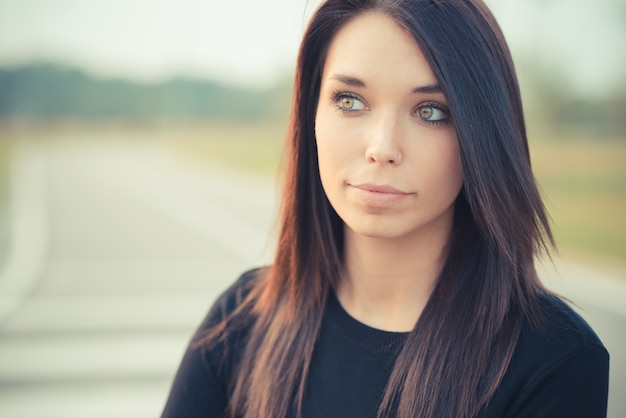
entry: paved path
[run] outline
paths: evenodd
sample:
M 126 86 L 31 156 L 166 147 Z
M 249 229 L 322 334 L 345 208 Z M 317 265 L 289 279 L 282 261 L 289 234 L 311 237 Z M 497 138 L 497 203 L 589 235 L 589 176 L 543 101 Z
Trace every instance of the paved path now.
M 138 418 L 158 416 L 187 340 L 215 297 L 244 269 L 271 261 L 272 245 L 270 234 L 275 206 L 275 193 L 272 185 L 221 167 L 202 167 L 171 158 L 145 143 L 102 145 L 86 142 L 82 144 L 32 145 L 23 147 L 13 164 L 13 235 L 8 260 L 0 271 L 0 418 Z M 570 264 L 559 265 L 560 276 L 548 266 L 542 273 L 551 287 L 574 299 L 612 352 L 610 418 L 626 417 L 626 339 L 625 282 Z
M 0 418 L 73 418 L 154 417 L 159 414 L 174 372 L 190 334 L 206 312 L 212 300 L 243 270 L 268 261 L 268 238 L 273 213 L 274 190 L 266 184 L 222 170 L 214 172 L 187 167 L 144 145 L 114 146 L 83 145 L 25 149 L 16 158 L 14 167 L 15 233 L 11 256 L 0 277 Z

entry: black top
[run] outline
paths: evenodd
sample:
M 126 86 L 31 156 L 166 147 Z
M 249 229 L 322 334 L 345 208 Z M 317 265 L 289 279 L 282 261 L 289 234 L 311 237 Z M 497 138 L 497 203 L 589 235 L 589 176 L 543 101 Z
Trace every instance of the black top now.
M 605 417 L 607 404 L 609 355 L 596 335 L 584 320 L 558 298 L 545 294 L 541 299 L 544 322 L 542 331 L 524 326 L 507 372 L 489 404 L 479 414 L 480 418 L 524 417 L 533 418 L 588 418 Z M 333 293 L 326 306 L 319 338 L 314 351 L 304 397 L 302 418 L 375 418 L 381 398 L 397 354 L 397 348 L 408 334 L 383 331 L 369 327 L 351 317 L 342 307 Z M 224 346 L 220 344 L 210 351 L 190 344 L 175 378 L 162 418 L 221 418 L 228 398 L 228 383 L 243 347 L 246 328 L 230 334 L 226 342 L 228 349 L 222 363 Z M 234 309 L 241 298 L 242 286 L 254 276 L 254 271 L 245 274 L 219 298 L 196 333 L 197 338 Z

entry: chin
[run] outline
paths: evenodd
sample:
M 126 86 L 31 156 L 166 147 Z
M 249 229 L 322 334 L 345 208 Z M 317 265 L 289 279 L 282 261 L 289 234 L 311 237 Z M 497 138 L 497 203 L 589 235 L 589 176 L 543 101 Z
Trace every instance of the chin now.
M 395 225 L 388 225 L 387 223 L 378 221 L 379 222 L 374 221 L 363 224 L 354 223 L 348 224 L 344 222 L 346 231 L 357 236 L 360 236 L 373 239 L 386 239 L 384 240 L 400 238 L 408 234 L 410 232 L 404 228 L 399 228 Z

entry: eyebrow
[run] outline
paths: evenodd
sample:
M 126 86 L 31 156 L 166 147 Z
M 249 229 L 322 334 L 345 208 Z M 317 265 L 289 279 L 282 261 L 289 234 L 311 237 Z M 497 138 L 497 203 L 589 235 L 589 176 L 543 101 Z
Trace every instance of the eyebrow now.
M 355 87 L 366 87 L 365 82 L 355 77 L 339 74 L 334 74 L 328 78 L 339 81 L 347 85 Z M 430 84 L 426 85 L 417 87 L 412 90 L 413 93 L 442 93 L 441 85 L 437 84 Z
M 429 85 L 428 85 L 417 87 L 413 90 L 413 93 L 442 93 L 442 89 L 440 85 L 438 84 L 431 84 Z
M 348 85 L 356 87 L 365 87 L 365 83 L 359 79 L 354 77 L 349 76 L 340 74 L 336 74 L 331 76 L 328 78 L 336 80 Z

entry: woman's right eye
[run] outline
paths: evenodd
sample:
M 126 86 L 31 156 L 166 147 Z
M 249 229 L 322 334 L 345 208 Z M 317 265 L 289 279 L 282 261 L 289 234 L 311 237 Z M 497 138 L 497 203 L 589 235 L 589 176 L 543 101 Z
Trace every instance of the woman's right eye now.
M 344 92 L 340 92 L 333 95 L 333 100 L 335 103 L 334 107 L 337 110 L 347 113 L 353 112 L 365 109 L 365 105 L 359 98 L 352 94 Z

